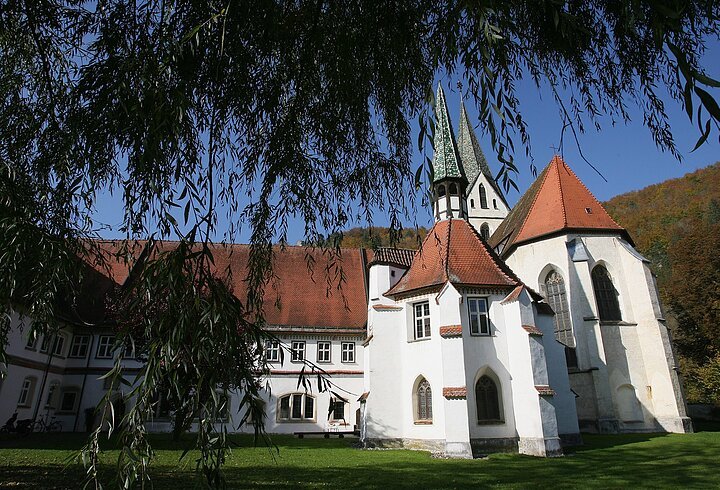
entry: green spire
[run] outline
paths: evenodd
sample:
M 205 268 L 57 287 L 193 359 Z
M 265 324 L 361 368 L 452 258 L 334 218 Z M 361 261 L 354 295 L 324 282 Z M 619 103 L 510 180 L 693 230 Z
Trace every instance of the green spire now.
M 438 86 L 436 100 L 436 119 L 434 141 L 434 156 L 433 160 L 434 182 L 449 178 L 456 178 L 466 180 L 459 154 L 457 148 L 444 93 L 440 84 Z
M 471 125 L 463 102 L 461 100 L 461 108 L 458 138 L 458 147 L 460 158 L 470 184 L 474 183 L 480 173 L 483 173 L 490 182 L 495 182 L 486 159 L 480 147 L 475 133 Z

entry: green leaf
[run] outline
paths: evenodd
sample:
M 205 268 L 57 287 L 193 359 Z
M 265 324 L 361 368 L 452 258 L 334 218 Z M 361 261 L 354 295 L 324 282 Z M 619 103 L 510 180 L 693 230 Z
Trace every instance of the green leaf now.
M 711 121 L 709 118 L 706 123 L 705 130 L 697 142 L 691 153 L 698 149 L 708 138 L 711 130 Z
M 720 121 L 720 108 L 714 98 L 707 92 L 699 87 L 695 87 L 695 91 L 701 100 L 705 108 L 711 115 L 716 121 Z

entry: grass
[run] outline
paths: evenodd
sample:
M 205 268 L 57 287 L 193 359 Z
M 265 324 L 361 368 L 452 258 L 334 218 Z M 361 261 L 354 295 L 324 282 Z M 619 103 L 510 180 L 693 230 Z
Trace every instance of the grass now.
M 297 439 L 287 436 L 273 436 L 280 453 L 273 454 L 265 447 L 253 447 L 251 438 L 240 436 L 234 440 L 241 446 L 233 450 L 226 466 L 226 477 L 230 488 L 253 487 L 333 487 L 356 488 L 413 487 L 427 488 L 468 487 L 525 488 L 543 486 L 557 488 L 622 488 L 633 487 L 656 488 L 720 488 L 720 472 L 716 469 L 720 456 L 720 432 L 702 431 L 685 435 L 647 434 L 584 436 L 585 445 L 571 450 L 564 458 L 546 459 L 507 454 L 492 455 L 486 459 L 468 460 L 433 459 L 425 452 L 402 450 L 380 450 L 364 451 L 352 447 L 353 441 L 348 439 Z M 80 464 L 65 465 L 66 458 L 85 441 L 83 434 L 41 434 L 21 438 L 3 437 L 0 441 L 0 488 L 80 488 L 85 471 Z M 198 480 L 193 472 L 193 457 L 177 463 L 183 448 L 175 445 L 165 436 L 155 436 L 153 440 L 159 457 L 152 463 L 154 488 L 176 490 L 197 486 Z M 103 451 L 102 477 L 107 487 L 113 488 L 112 476 L 118 451 Z M 699 429 L 716 430 L 720 427 L 706 426 Z

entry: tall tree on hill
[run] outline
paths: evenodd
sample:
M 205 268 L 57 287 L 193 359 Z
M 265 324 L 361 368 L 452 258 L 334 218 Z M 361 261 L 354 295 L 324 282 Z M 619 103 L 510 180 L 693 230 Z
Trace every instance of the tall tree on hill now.
M 151 300 L 189 266 L 208 292 L 198 324 L 182 321 L 155 341 L 171 344 L 190 330 L 221 328 L 229 350 L 261 333 L 263 288 L 271 276 L 273 240 L 285 238 L 289 218 L 300 217 L 309 241 L 341 231 L 355 214 L 371 218 L 373 212 L 387 212 L 394 229 L 409 206 L 404 191 L 412 179 L 410 126 L 413 119 L 419 119 L 421 149 L 432 127 L 427 105 L 436 75 L 453 72 L 479 108 L 480 123 L 503 165 L 499 175 L 506 185 L 514 183 L 516 140 L 529 153 L 530 141 L 514 87 L 523 76 L 548 85 L 565 120 L 577 131 L 607 115 L 614 121 L 627 119 L 626 104 L 635 102 L 645 114 L 645 122 L 659 146 L 676 154 L 661 92 L 683 105 L 701 130 L 700 145 L 720 122 L 720 111 L 711 91 L 720 85 L 699 64 L 707 39 L 719 37 L 718 4 L 712 1 L 566 2 L 438 2 L 427 0 L 403 2 L 176 0 L 46 0 L 40 1 L 0 0 L 0 254 L 0 303 L 6 311 L 18 304 L 42 325 L 57 323 L 59 298 L 74 294 L 67 286 L 78 283 L 75 256 L 91 254 L 86 239 L 98 235 L 92 212 L 102 191 L 110 188 L 123 196 L 123 230 L 129 238 L 176 236 L 189 245 L 217 238 L 231 239 L 243 225 L 252 231 L 247 296 L 236 302 L 213 282 L 211 250 L 205 246 L 181 255 L 188 266 L 162 253 L 128 289 Z M 210 484 L 217 484 L 227 445 L 206 434 L 197 438 L 202 473 Z M 146 478 L 150 452 L 128 444 L 126 465 L 120 466 L 123 485 Z M 210 340 L 192 352 L 198 365 L 212 354 L 215 345 Z M 199 382 L 223 384 L 224 365 Z M 90 443 L 90 462 L 97 462 L 98 441 Z M 217 230 L 218 217 L 225 214 L 230 230 Z M 246 360 L 245 370 L 250 374 L 261 360 Z M 151 381 L 138 396 L 148 397 L 155 388 Z M 208 410 L 216 414 L 220 402 L 212 398 Z M 237 330 L 247 318 L 253 318 L 252 326 Z

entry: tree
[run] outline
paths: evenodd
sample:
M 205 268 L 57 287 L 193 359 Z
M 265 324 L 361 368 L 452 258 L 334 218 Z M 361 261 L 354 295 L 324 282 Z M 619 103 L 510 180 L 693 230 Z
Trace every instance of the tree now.
M 606 113 L 613 121 L 627 119 L 626 103 L 638 103 L 658 146 L 677 154 L 660 93 L 667 92 L 701 128 L 700 145 L 720 122 L 720 111 L 708 88 L 720 86 L 699 64 L 707 38 L 719 36 L 718 7 L 713 1 L 571 2 L 437 2 L 426 0 L 408 2 L 157 0 L 45 0 L 37 2 L 2 0 L 0 4 L 0 160 L 0 295 L 4 310 L 19 306 L 51 328 L 59 323 L 60 304 L 74 300 L 82 283 L 75 258 L 96 261 L 99 254 L 90 240 L 99 234 L 92 211 L 101 190 L 110 188 L 124 197 L 123 231 L 128 239 L 176 236 L 182 244 L 180 253 L 151 253 L 141 278 L 133 283 L 134 296 L 160 300 L 182 271 L 203 287 L 181 289 L 176 295 L 196 294 L 193 308 L 180 310 L 176 325 L 163 314 L 147 327 L 154 341 L 167 346 L 192 334 L 187 329 L 219 329 L 230 353 L 244 352 L 248 345 L 262 345 L 262 291 L 271 276 L 274 239 L 283 243 L 289 217 L 301 217 L 310 244 L 342 231 L 356 213 L 370 221 L 374 212 L 388 213 L 394 230 L 412 207 L 401 190 L 412 178 L 410 123 L 418 118 L 421 149 L 432 130 L 431 85 L 439 73 L 455 73 L 463 82 L 463 93 L 478 105 L 481 129 L 487 133 L 502 165 L 500 176 L 506 186 L 513 183 L 516 138 L 528 154 L 530 141 L 515 92 L 515 82 L 525 76 L 548 83 L 566 122 L 577 132 Z M 216 284 L 210 240 L 231 241 L 241 225 L 252 229 L 247 295 L 238 299 Z M 216 485 L 227 442 L 200 433 L 201 467 L 209 482 Z M 125 459 L 123 481 L 130 486 L 134 477 L 144 478 L 148 458 Z M 131 452 L 150 455 L 149 446 L 131 447 L 142 439 L 142 413 L 138 412 L 135 436 L 123 439 Z M 186 365 L 201 364 L 215 346 L 211 341 L 188 353 Z M 227 385 L 220 368 L 209 367 L 213 373 L 199 381 L 208 390 Z M 249 387 L 262 355 L 239 359 Z M 148 399 L 158 386 L 151 375 L 138 396 Z M 225 214 L 231 229 L 217 230 L 218 216 Z M 220 405 L 212 396 L 205 409 L 214 414 Z M 176 363 L 161 366 L 173 380 Z M 98 443 L 91 441 L 91 462 Z

